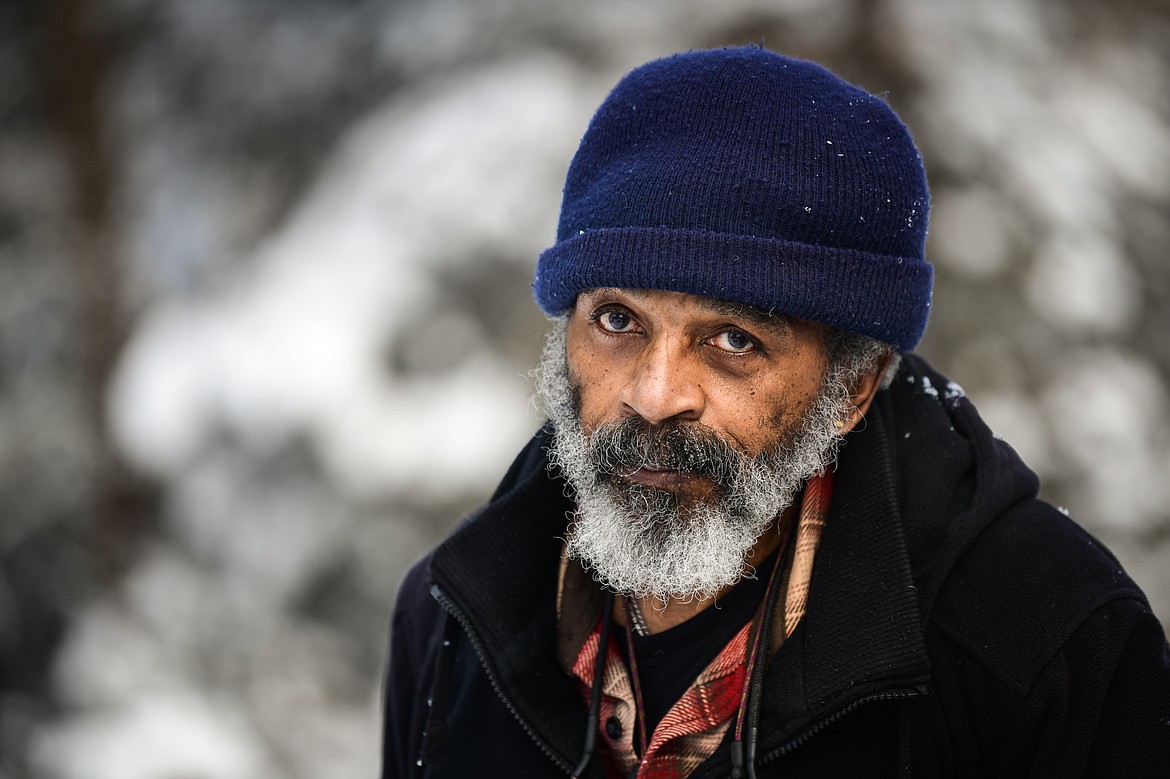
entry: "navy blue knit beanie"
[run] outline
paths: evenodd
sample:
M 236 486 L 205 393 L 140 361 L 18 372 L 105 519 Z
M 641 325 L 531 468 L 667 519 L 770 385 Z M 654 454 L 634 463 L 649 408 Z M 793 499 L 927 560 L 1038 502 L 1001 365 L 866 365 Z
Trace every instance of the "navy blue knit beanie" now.
M 775 54 L 757 46 L 682 53 L 638 67 L 619 82 L 593 117 L 567 174 L 556 244 L 540 255 L 534 286 L 536 301 L 550 316 L 567 312 L 581 291 L 599 287 L 664 289 L 747 304 L 870 336 L 903 349 L 913 349 L 924 331 L 929 313 L 933 271 L 924 257 L 930 199 L 923 164 L 909 132 L 886 103 L 812 63 Z

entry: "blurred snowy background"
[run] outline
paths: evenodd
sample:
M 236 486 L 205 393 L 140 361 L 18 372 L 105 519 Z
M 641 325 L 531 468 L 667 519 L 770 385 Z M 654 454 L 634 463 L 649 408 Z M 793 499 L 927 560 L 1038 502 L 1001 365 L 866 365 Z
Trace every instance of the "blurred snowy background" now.
M 375 776 L 378 764 L 378 693 L 389 608 L 404 568 L 485 494 L 536 423 L 525 379 L 544 325 L 528 291 L 535 255 L 552 240 L 562 175 L 591 110 L 629 67 L 679 49 L 751 42 L 817 60 L 889 99 L 911 126 L 926 155 L 936 203 L 929 251 L 938 275 L 932 324 L 920 350 L 961 382 L 990 421 L 1044 476 L 1045 493 L 1114 547 L 1167 622 L 1170 604 L 1170 10 L 1162 0 L 673 0 L 576 2 L 547 0 L 5 0 L 0 22 L 0 779 L 306 779 Z

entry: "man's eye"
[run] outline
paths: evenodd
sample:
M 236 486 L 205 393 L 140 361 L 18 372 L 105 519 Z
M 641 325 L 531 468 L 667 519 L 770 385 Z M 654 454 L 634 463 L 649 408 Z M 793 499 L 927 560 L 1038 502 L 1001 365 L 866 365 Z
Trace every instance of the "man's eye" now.
M 739 354 L 746 353 L 752 351 L 756 348 L 755 342 L 750 336 L 743 332 L 738 330 L 728 330 L 714 337 L 712 340 L 713 345 L 722 350 L 727 352 Z
M 633 319 L 628 313 L 616 310 L 602 311 L 596 317 L 596 321 L 601 329 L 607 332 L 614 333 L 622 333 L 627 332 L 633 329 Z

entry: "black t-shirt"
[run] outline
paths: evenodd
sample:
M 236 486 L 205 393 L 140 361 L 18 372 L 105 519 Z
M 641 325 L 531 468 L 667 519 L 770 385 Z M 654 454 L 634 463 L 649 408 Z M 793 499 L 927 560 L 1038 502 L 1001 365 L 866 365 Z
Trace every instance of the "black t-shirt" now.
M 688 620 L 665 631 L 647 636 L 632 635 L 647 720 L 647 733 L 651 733 L 661 720 L 700 674 L 746 623 L 752 619 L 764 595 L 777 555 L 774 553 L 756 568 L 755 578 L 743 580 L 714 604 Z M 619 625 L 614 625 L 619 632 L 615 637 L 629 667 L 627 639 Z

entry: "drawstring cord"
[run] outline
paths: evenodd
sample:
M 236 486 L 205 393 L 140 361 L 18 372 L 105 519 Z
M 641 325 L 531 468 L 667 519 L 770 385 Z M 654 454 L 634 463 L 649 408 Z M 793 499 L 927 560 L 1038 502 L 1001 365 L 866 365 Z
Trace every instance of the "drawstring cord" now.
M 600 727 L 600 715 L 602 692 L 612 620 L 612 614 L 615 594 L 607 590 L 601 620 L 601 630 L 596 657 L 590 697 L 590 704 L 583 753 L 579 763 L 573 772 L 572 779 L 579 779 L 587 769 L 596 751 L 597 734 Z
M 644 758 L 648 750 L 647 716 L 641 682 L 637 666 L 636 654 L 633 641 L 633 630 L 626 630 L 628 660 L 635 699 L 635 708 L 639 737 L 639 757 Z M 632 627 L 634 611 L 631 607 L 632 600 L 624 597 L 624 603 L 628 622 Z
M 781 541 L 763 598 L 754 618 L 754 632 L 747 660 L 745 681 L 737 714 L 734 739 L 731 745 L 732 779 L 756 779 L 755 761 L 760 703 L 762 696 L 763 672 L 755 672 L 761 650 L 771 629 L 772 603 L 789 538 L 794 531 L 790 527 Z

